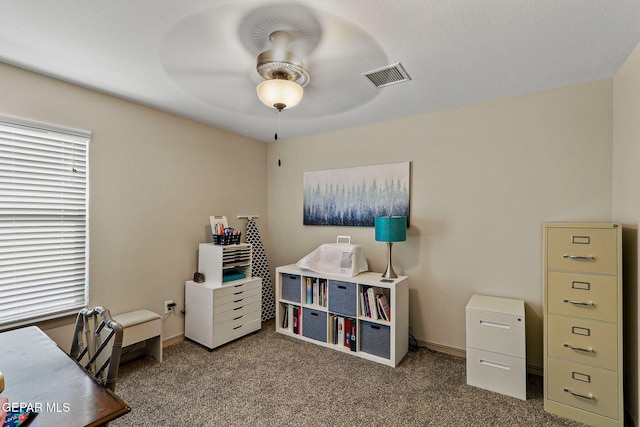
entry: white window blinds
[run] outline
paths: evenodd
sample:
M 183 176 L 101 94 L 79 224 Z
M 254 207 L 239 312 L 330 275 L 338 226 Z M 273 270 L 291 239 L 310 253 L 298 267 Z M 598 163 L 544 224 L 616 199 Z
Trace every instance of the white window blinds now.
M 0 329 L 21 324 L 33 322 L 76 312 L 85 305 L 87 273 L 87 210 L 88 146 L 91 133 L 63 128 L 0 115 Z

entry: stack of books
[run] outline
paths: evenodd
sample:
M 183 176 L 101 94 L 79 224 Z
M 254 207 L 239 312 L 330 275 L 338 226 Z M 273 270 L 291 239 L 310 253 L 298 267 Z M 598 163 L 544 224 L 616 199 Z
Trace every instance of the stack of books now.
M 311 304 L 324 307 L 327 307 L 327 280 L 325 279 L 306 277 L 305 280 L 306 300 L 306 304 Z
M 383 293 L 382 289 L 378 287 L 368 286 L 362 286 L 360 296 L 360 304 L 361 314 L 366 317 L 377 320 L 391 321 L 391 313 L 388 295 Z
M 284 309 L 282 327 L 284 329 L 286 329 L 295 334 L 302 334 L 302 308 L 291 304 L 285 304 Z
M 329 326 L 328 343 L 349 348 L 352 351 L 357 351 L 357 339 L 356 332 L 357 326 L 356 319 L 329 313 Z

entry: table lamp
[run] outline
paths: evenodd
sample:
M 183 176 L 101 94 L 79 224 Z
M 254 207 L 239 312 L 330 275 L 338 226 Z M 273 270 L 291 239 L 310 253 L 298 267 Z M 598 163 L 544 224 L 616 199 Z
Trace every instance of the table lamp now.
M 396 278 L 398 277 L 394 271 L 392 265 L 392 246 L 393 242 L 406 241 L 406 236 L 407 220 L 405 216 L 388 216 L 384 217 L 375 217 L 375 240 L 378 241 L 387 242 L 388 246 L 388 263 L 386 271 L 383 273 L 382 277 L 387 278 Z

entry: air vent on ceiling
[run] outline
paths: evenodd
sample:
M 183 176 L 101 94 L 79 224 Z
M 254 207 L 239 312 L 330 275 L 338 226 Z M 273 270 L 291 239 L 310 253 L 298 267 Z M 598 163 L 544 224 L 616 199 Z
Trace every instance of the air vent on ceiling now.
M 411 80 L 411 78 L 400 63 L 396 63 L 368 72 L 361 74 L 368 79 L 372 84 L 378 88 Z

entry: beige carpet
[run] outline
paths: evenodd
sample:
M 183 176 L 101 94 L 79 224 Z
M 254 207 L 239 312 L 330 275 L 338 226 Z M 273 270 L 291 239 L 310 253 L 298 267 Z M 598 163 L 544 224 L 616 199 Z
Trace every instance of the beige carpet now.
M 148 357 L 122 365 L 116 391 L 133 408 L 130 413 L 110 424 L 114 426 L 362 426 L 370 427 L 390 426 L 582 426 L 578 423 L 544 413 L 542 396 L 542 378 L 529 375 L 527 388 L 528 400 L 524 401 L 466 385 L 465 359 L 421 349 L 409 353 L 397 368 L 392 368 L 291 338 L 275 333 L 273 320 L 263 324 L 262 330 L 209 352 L 197 344 L 187 341 L 166 348 L 162 364 Z

